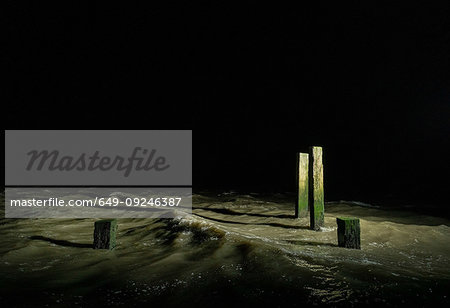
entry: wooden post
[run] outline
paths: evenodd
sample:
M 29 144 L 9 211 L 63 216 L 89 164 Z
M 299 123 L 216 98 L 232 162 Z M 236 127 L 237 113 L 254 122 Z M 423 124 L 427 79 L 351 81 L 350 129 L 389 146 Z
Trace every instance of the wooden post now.
M 338 232 L 338 246 L 347 248 L 360 249 L 360 222 L 358 218 L 348 217 L 340 217 L 336 219 L 338 227 L 337 234 Z
M 324 224 L 324 197 L 323 176 L 322 147 L 314 146 L 310 147 L 309 160 L 309 199 L 310 221 L 310 229 L 318 231 Z
M 297 200 L 295 208 L 295 217 L 297 218 L 302 217 L 306 217 L 308 210 L 308 153 L 298 153 L 297 158 Z
M 117 220 L 115 219 L 107 219 L 101 220 L 95 222 L 94 227 L 95 225 L 94 232 L 94 238 L 93 249 L 112 249 L 116 246 L 116 242 Z

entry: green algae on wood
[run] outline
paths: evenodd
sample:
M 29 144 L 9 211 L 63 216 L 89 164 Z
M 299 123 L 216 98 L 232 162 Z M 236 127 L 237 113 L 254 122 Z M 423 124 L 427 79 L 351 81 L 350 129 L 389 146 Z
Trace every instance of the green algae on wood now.
M 314 146 L 310 147 L 309 160 L 309 173 L 308 177 L 309 183 L 309 200 L 310 222 L 310 229 L 318 231 L 324 224 L 324 197 L 323 174 L 322 147 Z
M 339 217 L 336 219 L 338 227 L 337 233 L 338 235 L 338 246 L 341 247 L 357 249 L 361 249 L 360 244 L 360 222 L 358 218 L 348 217 Z
M 307 216 L 308 210 L 308 156 L 310 156 L 306 153 L 298 153 L 297 158 L 297 200 L 295 208 L 295 218 L 303 217 Z
M 94 227 L 94 238 L 93 249 L 113 249 L 116 245 L 117 219 L 106 219 L 104 220 L 100 220 L 95 222 Z

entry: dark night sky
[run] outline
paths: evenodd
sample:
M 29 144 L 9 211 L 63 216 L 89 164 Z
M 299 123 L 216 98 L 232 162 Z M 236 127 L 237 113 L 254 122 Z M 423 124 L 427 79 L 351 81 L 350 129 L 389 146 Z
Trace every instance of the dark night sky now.
M 309 145 L 323 145 L 325 158 L 326 198 L 330 200 L 342 199 L 384 203 L 402 202 L 448 206 L 450 90 L 450 12 L 448 3 L 428 5 L 365 2 L 312 4 L 290 7 L 284 4 L 265 6 L 257 1 L 244 1 L 234 4 L 224 1 L 194 1 L 171 2 L 164 1 L 143 7 L 132 5 L 121 7 L 73 4 L 13 3 L 1 13 L 7 29 L 6 57 L 1 60 L 8 74 L 4 104 L 4 128 L 13 129 L 110 129 L 194 129 L 194 188 L 234 189 L 268 191 L 294 191 L 295 152 L 307 150 Z

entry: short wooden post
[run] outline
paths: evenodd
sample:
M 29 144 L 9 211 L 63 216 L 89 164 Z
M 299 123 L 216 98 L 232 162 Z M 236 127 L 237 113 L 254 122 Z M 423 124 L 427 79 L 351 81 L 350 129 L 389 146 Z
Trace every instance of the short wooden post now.
M 360 249 L 360 222 L 358 218 L 348 217 L 340 217 L 335 220 L 337 220 L 338 230 L 337 229 L 338 237 L 338 246 L 347 248 Z
M 308 153 L 298 153 L 297 158 L 297 200 L 295 208 L 295 217 L 297 218 L 302 217 L 306 217 L 308 210 Z
M 309 182 L 309 199 L 310 221 L 310 229 L 318 231 L 324 224 L 324 198 L 323 175 L 322 151 L 322 147 L 314 146 L 310 147 L 309 160 L 309 174 L 308 178 Z
M 117 220 L 115 219 L 107 219 L 103 220 L 95 221 L 94 228 L 94 238 L 93 249 L 112 249 L 116 246 L 116 242 Z

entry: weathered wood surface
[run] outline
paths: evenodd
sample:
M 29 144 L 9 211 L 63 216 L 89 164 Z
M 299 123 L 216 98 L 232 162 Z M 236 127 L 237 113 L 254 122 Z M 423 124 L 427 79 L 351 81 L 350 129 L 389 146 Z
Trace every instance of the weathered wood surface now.
M 314 146 L 310 147 L 309 160 L 309 199 L 310 221 L 310 228 L 313 230 L 319 230 L 324 224 L 324 197 L 323 174 L 322 147 Z
M 338 246 L 341 247 L 357 249 L 361 249 L 360 242 L 360 222 L 358 218 L 348 217 L 339 217 L 337 219 L 338 231 L 337 229 L 338 237 Z
M 94 238 L 93 249 L 113 249 L 116 245 L 117 219 L 106 219 L 104 220 L 100 220 L 95 222 L 94 227 Z
M 308 183 L 308 160 L 309 155 L 306 153 L 298 153 L 297 158 L 297 200 L 295 208 L 295 217 L 297 218 L 302 217 L 306 217 L 308 212 L 308 188 L 309 190 Z

